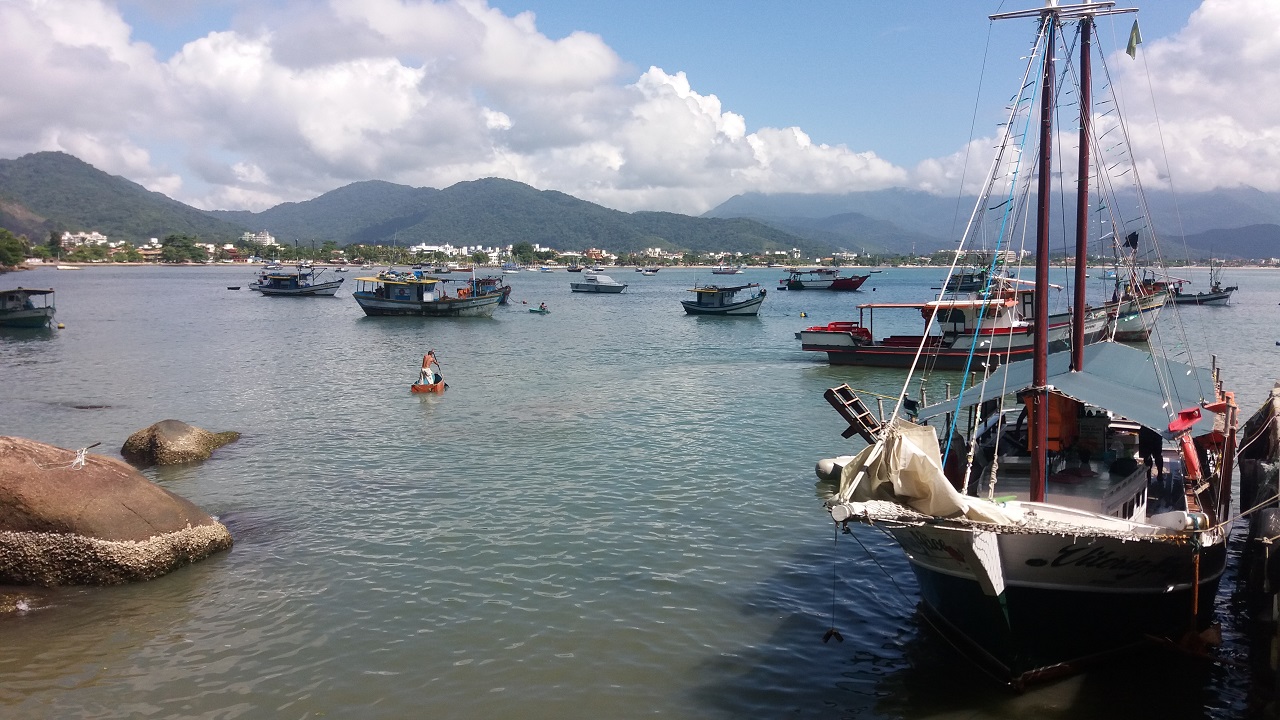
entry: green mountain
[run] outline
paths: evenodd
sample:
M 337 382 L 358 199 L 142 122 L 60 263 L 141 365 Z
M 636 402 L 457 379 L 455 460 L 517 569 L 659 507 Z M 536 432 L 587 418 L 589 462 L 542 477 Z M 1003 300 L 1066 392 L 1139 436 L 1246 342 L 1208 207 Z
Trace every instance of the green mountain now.
M 50 230 L 99 231 L 111 238 L 137 243 L 175 233 L 194 235 L 209 241 L 230 241 L 239 237 L 246 228 L 217 218 L 120 177 L 109 175 L 70 155 L 59 152 L 39 152 L 8 160 L 0 160 L 0 226 L 36 240 L 46 238 Z
M 227 221 L 271 232 L 280 241 L 322 242 L 412 245 L 499 246 L 525 242 L 561 250 L 599 248 L 615 253 L 635 253 L 650 247 L 707 252 L 786 250 L 793 248 L 820 253 L 831 247 L 749 219 L 697 218 L 673 213 L 616 211 L 555 191 L 542 191 L 512 180 L 488 178 L 458 183 L 445 189 L 415 188 L 378 181 L 357 182 L 304 202 L 283 204 L 258 213 L 218 211 L 210 214 Z
M 735 196 L 708 212 L 703 217 L 748 217 L 837 246 L 853 249 L 861 246 L 905 254 L 914 250 L 920 254 L 954 247 L 977 198 L 942 196 L 900 188 L 843 194 L 747 193 Z M 1194 193 L 1148 192 L 1147 201 L 1166 253 L 1182 257 L 1181 248 L 1173 248 L 1168 239 L 1186 234 L 1192 253 L 1213 243 L 1219 256 L 1261 259 L 1280 253 L 1266 245 L 1265 231 L 1244 231 L 1250 227 L 1280 224 L 1280 193 L 1263 192 L 1247 186 Z M 1074 219 L 1074 195 L 1064 198 L 1065 207 L 1055 208 L 1050 231 L 1061 236 L 1061 218 Z M 1120 207 L 1137 208 L 1137 199 L 1123 196 L 1117 199 Z M 805 228 L 824 229 L 821 235 L 808 235 Z M 1254 243 L 1254 235 L 1263 239 Z

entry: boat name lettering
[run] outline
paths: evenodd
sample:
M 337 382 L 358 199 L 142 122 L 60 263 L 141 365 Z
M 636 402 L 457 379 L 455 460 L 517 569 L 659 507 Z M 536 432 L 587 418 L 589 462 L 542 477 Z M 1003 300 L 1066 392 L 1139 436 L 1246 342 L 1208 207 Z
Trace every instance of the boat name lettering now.
M 1158 573 L 1171 576 L 1177 576 L 1180 563 L 1174 558 L 1167 558 L 1159 562 L 1154 562 L 1146 558 L 1131 558 L 1113 550 L 1095 547 L 1066 546 L 1060 549 L 1056 558 L 1049 565 L 1053 567 L 1079 567 L 1112 571 L 1117 579 L 1126 579 L 1149 573 Z

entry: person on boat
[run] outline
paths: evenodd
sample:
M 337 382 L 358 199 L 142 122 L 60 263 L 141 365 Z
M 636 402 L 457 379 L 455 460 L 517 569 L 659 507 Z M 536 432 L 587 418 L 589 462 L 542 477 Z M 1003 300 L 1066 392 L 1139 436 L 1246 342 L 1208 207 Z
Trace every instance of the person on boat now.
M 540 304 L 539 310 L 544 312 L 548 311 L 548 308 L 545 302 L 544 302 Z
M 426 385 L 431 385 L 437 383 L 442 379 L 442 375 L 434 370 L 433 367 L 438 369 L 440 367 L 435 355 L 434 349 L 430 349 L 423 359 L 420 374 L 419 384 Z
M 1163 482 L 1164 478 L 1163 465 L 1163 439 L 1158 433 L 1143 426 L 1139 428 L 1138 447 L 1139 453 L 1148 472 L 1148 479 L 1150 479 L 1150 471 L 1154 465 L 1156 472 L 1156 477 L 1159 482 Z

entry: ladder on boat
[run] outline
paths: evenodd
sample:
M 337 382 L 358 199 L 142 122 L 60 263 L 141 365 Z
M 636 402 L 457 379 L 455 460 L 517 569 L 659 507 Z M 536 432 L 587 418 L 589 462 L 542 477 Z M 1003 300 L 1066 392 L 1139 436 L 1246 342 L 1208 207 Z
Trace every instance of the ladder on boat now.
M 842 385 L 825 391 L 824 397 L 833 408 L 848 422 L 849 426 L 842 434 L 845 439 L 857 434 L 870 444 L 874 444 L 883 425 L 853 390 L 846 383 Z

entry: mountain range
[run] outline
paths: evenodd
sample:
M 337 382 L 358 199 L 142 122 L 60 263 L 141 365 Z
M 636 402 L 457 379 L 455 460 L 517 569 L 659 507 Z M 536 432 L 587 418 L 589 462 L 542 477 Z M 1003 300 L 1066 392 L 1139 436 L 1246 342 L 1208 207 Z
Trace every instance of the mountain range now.
M 954 247 L 974 200 L 900 189 L 838 194 L 741 194 L 699 217 L 662 212 L 620 212 L 555 191 L 539 190 L 515 181 L 493 178 L 462 182 L 444 189 L 418 188 L 381 181 L 356 182 L 306 201 L 285 203 L 260 212 L 199 210 L 118 176 L 109 175 L 64 152 L 39 152 L 0 162 L 0 227 L 41 240 L 53 231 L 96 231 L 135 243 L 179 232 L 218 242 L 230 242 L 248 230 L 267 230 L 281 242 L 415 245 L 498 246 L 527 242 L 561 250 L 596 248 L 619 254 L 639 252 L 651 247 L 708 254 L 799 249 L 807 257 L 820 257 L 842 250 L 864 253 L 923 254 Z M 1180 227 L 1158 227 L 1167 258 L 1214 256 L 1221 258 L 1266 258 L 1280 255 L 1280 194 L 1240 188 L 1174 196 L 1158 193 L 1147 198 L 1154 217 L 1180 217 Z

